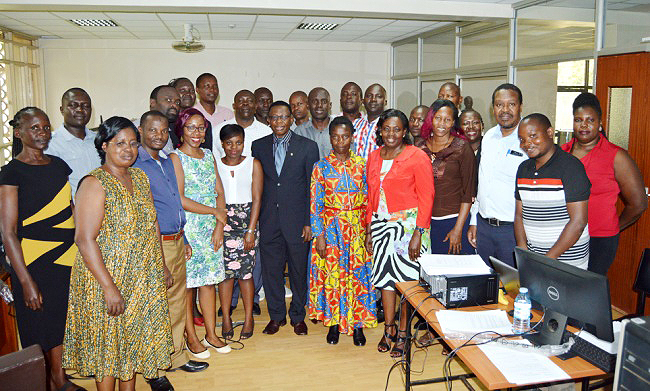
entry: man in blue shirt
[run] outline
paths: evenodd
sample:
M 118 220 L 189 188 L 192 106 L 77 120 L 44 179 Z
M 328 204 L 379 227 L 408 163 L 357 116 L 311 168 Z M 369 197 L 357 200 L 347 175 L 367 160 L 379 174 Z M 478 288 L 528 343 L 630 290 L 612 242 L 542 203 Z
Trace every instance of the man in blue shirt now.
M 143 170 L 148 176 L 161 234 L 161 239 L 165 263 L 173 278 L 173 284 L 167 291 L 174 349 L 172 356 L 172 370 L 180 369 L 187 372 L 196 372 L 208 368 L 208 363 L 190 360 L 187 351 L 183 350 L 186 315 L 186 273 L 185 262 L 191 255 L 191 247 L 185 243 L 183 230 L 186 220 L 185 213 L 182 206 L 172 162 L 162 150 L 167 143 L 168 135 L 168 120 L 160 111 L 149 111 L 141 116 L 139 130 L 141 137 L 141 145 L 138 150 L 138 157 L 133 166 Z M 148 381 L 153 391 L 165 391 L 174 389 L 165 375 Z

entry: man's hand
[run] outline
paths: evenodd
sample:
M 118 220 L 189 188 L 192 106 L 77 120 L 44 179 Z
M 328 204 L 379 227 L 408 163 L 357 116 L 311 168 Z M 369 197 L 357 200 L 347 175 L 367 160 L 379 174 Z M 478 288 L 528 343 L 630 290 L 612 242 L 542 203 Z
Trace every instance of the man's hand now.
M 477 230 L 477 226 L 475 225 L 470 225 L 468 228 L 467 235 L 469 243 L 475 248 L 477 247 L 477 242 L 476 238 Z
M 311 228 L 310 226 L 304 226 L 303 228 L 301 237 L 303 238 L 304 242 L 308 242 L 311 241 L 312 237 Z

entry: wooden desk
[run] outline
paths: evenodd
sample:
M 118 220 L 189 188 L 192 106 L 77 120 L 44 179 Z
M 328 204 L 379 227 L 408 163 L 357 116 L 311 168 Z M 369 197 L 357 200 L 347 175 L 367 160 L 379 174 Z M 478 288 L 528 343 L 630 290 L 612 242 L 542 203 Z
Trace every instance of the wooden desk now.
M 467 346 L 458 350 L 456 355 L 468 366 L 485 387 L 491 390 L 525 387 L 525 385 L 510 384 L 501 373 L 477 346 Z M 415 281 L 396 284 L 397 289 L 403 294 L 411 308 L 415 308 L 425 318 L 428 323 L 440 336 L 444 335 L 437 320 L 436 311 L 446 308 L 430 295 Z M 575 357 L 564 361 L 556 357 L 551 357 L 552 361 L 565 371 L 574 381 L 582 380 L 582 391 L 588 390 L 590 378 L 606 375 L 606 373 L 579 357 Z M 411 384 L 410 377 L 410 364 L 411 358 L 410 343 L 405 343 L 406 372 L 406 391 L 410 389 Z M 508 307 L 498 304 L 479 307 L 469 307 L 458 309 L 464 311 L 476 311 L 490 309 L 501 309 L 505 310 L 512 309 L 512 301 Z M 465 341 L 443 339 L 453 349 L 462 345 Z M 407 328 L 409 338 L 411 335 L 411 324 Z M 412 384 L 427 384 L 426 381 L 419 381 Z M 463 380 L 463 375 L 453 377 Z M 532 320 L 537 322 L 539 314 Z

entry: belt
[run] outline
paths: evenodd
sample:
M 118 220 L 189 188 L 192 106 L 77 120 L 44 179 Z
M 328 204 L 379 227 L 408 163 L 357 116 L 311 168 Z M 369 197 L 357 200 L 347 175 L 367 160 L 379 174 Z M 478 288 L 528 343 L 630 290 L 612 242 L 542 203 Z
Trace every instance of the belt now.
M 492 226 L 501 226 L 512 225 L 515 224 L 511 221 L 505 221 L 499 220 L 495 218 L 485 218 L 479 214 L 477 216 Z
M 179 232 L 174 234 L 162 234 L 161 236 L 163 241 L 174 241 L 178 240 L 183 237 L 184 233 L 184 229 Z

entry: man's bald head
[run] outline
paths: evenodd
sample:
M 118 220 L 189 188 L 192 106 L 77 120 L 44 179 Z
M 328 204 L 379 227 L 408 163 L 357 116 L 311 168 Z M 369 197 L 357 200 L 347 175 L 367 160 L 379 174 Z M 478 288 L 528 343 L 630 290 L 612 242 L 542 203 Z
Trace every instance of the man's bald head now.
M 245 96 L 249 96 L 253 97 L 254 100 L 255 98 L 255 96 L 253 92 L 249 90 L 245 89 L 241 90 L 235 94 L 234 101 L 235 103 L 238 99 L 239 98 Z
M 460 105 L 462 101 L 462 97 L 460 87 L 456 84 L 452 82 L 445 82 L 440 88 L 438 94 L 438 99 L 445 99 L 451 101 L 456 107 L 460 109 Z
M 328 99 L 330 99 L 330 95 L 328 91 L 325 88 L 321 87 L 314 87 L 310 92 L 308 96 L 308 99 L 311 99 L 318 94 L 324 94 L 326 95 Z
M 76 95 L 84 96 L 90 101 L 91 99 L 89 95 L 84 89 L 78 87 L 74 87 L 65 91 L 63 95 L 62 96 L 62 103 L 65 99 L 69 99 L 71 96 Z

